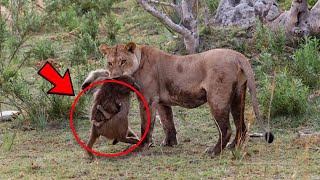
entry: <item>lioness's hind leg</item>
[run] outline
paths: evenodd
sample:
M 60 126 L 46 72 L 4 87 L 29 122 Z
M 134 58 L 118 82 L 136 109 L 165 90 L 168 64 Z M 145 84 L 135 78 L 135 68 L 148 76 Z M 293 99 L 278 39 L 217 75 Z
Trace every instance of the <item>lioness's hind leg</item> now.
M 208 97 L 208 103 L 210 107 L 211 113 L 213 117 L 215 123 L 218 129 L 219 133 L 219 139 L 215 146 L 211 147 L 207 149 L 207 153 L 212 156 L 215 156 L 221 153 L 221 152 L 226 146 L 230 139 L 231 135 L 231 128 L 229 119 L 230 109 L 230 102 L 229 104 L 231 92 L 228 94 L 216 93 L 213 95 Z
M 240 146 L 244 141 L 246 136 L 247 129 L 244 120 L 245 103 L 246 89 L 246 83 L 244 83 L 235 94 L 235 95 L 232 101 L 231 107 L 231 111 L 234 121 L 236 128 L 236 134 L 234 139 L 232 142 L 232 143 L 227 147 L 231 149 L 235 148 L 236 145 Z

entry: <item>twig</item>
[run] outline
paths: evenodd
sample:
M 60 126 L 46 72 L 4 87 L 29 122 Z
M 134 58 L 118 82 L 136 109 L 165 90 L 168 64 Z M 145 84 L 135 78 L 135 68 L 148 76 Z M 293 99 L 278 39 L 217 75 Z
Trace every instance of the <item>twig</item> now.
M 254 138 L 257 137 L 263 137 L 264 136 L 263 133 L 250 133 L 249 136 L 250 137 Z
M 14 73 L 15 74 L 11 77 L 15 77 L 17 73 L 22 66 L 29 57 L 30 57 L 32 50 L 28 52 L 27 51 L 27 56 L 25 56 L 23 60 L 19 65 Z
M 311 133 L 306 132 L 308 133 L 300 131 L 298 133 L 299 138 L 300 137 L 308 137 L 319 136 L 320 138 L 320 132 L 309 132 Z

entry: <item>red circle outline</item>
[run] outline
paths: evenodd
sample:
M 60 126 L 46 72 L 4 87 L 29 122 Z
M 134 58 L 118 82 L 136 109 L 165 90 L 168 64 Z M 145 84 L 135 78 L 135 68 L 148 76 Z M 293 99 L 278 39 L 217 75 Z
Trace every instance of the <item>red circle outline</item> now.
M 137 148 L 142 142 L 146 136 L 149 130 L 151 116 L 150 118 L 150 112 L 148 104 L 145 99 L 143 95 L 136 89 L 130 85 L 124 82 L 115 80 L 103 80 L 94 83 L 90 85 L 81 91 L 76 97 L 72 104 L 72 106 L 70 110 L 70 127 L 75 138 L 81 146 L 82 146 L 88 151 L 89 151 L 94 154 L 101 156 L 112 157 L 116 157 L 125 155 Z M 97 85 L 103 83 L 115 83 L 127 86 L 131 89 L 140 97 L 144 104 L 146 109 L 147 115 L 147 124 L 146 129 L 143 135 L 140 139 L 139 142 L 128 149 L 124 151 L 117 153 L 112 153 L 114 154 L 108 153 L 101 153 L 97 151 L 95 151 L 89 148 L 81 141 L 76 132 L 74 128 L 73 121 L 73 114 L 75 106 L 81 96 L 89 89 Z

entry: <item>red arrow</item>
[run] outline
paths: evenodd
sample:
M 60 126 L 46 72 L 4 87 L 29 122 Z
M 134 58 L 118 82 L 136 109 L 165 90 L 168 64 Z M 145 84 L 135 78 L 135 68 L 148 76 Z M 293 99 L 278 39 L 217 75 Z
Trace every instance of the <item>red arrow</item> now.
M 55 86 L 46 93 L 51 94 L 65 95 L 74 96 L 74 92 L 71 79 L 70 76 L 69 69 L 67 69 L 67 70 L 63 77 L 59 74 L 55 68 L 48 62 L 46 62 L 46 63 L 38 72 L 38 74 L 47 80 Z

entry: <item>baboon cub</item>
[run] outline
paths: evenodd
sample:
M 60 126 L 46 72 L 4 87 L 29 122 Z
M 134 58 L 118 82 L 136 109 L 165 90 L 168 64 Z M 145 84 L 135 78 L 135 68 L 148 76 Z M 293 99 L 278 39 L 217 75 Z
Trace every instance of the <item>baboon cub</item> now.
M 139 138 L 128 126 L 128 116 L 130 105 L 130 97 L 131 89 L 123 85 L 118 84 L 114 83 L 103 83 L 97 90 L 94 95 L 93 105 L 92 105 L 90 117 L 91 123 L 91 133 L 89 141 L 87 143 L 87 147 L 92 148 L 97 138 L 101 135 L 109 139 L 114 139 L 113 144 L 116 144 L 118 141 L 128 143 L 135 144 L 139 142 Z M 91 84 L 91 83 L 106 79 L 110 79 L 107 71 L 103 70 L 97 70 L 91 72 L 82 85 L 82 90 Z M 131 85 L 137 89 L 139 89 L 139 87 L 132 76 L 122 76 L 116 80 L 118 80 L 126 83 Z M 88 151 L 88 154 L 92 157 L 94 157 L 92 153 Z

